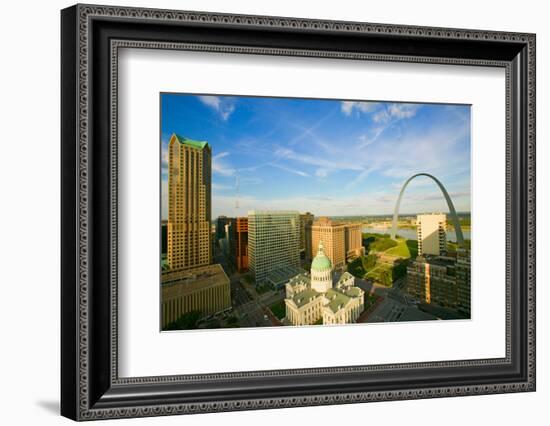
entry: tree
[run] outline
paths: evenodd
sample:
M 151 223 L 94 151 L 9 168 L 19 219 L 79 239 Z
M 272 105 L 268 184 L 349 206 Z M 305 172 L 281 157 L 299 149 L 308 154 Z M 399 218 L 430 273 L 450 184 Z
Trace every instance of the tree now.
M 390 271 L 384 270 L 379 273 L 379 279 L 382 285 L 389 287 L 392 285 L 392 279 Z
M 395 281 L 406 276 L 407 268 L 407 261 L 403 261 L 398 263 L 393 267 L 392 273 L 393 281 Z
M 369 255 L 362 257 L 362 264 L 365 271 L 372 268 L 376 265 L 377 260 L 377 256 L 373 254 L 369 254 Z

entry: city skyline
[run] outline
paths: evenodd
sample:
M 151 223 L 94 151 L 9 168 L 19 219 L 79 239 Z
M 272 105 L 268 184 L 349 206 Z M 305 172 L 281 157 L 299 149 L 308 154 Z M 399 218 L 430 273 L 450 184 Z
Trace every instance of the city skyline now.
M 212 219 L 220 215 L 245 217 L 250 209 L 314 211 L 318 215 L 334 216 L 374 215 L 391 213 L 400 186 L 408 176 L 419 171 L 438 175 L 448 189 L 458 211 L 470 211 L 470 106 L 454 105 L 303 99 L 161 94 L 162 130 L 162 220 L 167 217 L 167 143 L 173 132 L 197 140 L 207 141 L 212 148 Z M 444 201 L 436 186 L 427 179 L 419 179 L 410 185 L 402 205 L 403 212 L 446 211 Z

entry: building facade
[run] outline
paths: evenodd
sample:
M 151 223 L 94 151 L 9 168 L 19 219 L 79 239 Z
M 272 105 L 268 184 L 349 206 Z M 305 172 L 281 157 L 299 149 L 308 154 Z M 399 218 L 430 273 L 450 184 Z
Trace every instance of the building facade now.
M 457 292 L 458 292 L 457 299 L 457 309 L 468 317 L 471 315 L 471 269 L 470 250 L 465 248 L 459 248 L 457 251 L 456 270 Z
M 254 275 L 257 286 L 266 283 L 267 277 L 271 272 L 287 268 L 298 268 L 300 264 L 300 220 L 298 211 L 249 211 L 248 216 L 248 235 L 249 269 Z
M 347 223 L 336 222 L 326 217 L 320 217 L 311 224 L 306 226 L 305 230 L 308 259 L 313 259 L 318 245 L 322 240 L 324 246 L 325 252 L 330 259 L 335 269 L 343 269 L 348 260 L 364 255 L 365 251 L 362 241 L 362 235 L 361 224 Z
M 239 217 L 230 219 L 229 234 L 230 256 L 231 260 L 238 272 L 244 272 L 248 271 L 248 217 Z
M 212 253 L 210 233 L 211 207 L 211 149 L 207 142 L 196 141 L 174 134 L 170 138 L 168 149 L 168 192 L 167 259 L 170 270 L 178 270 L 194 268 L 211 264 L 212 259 Z
M 333 268 L 338 269 L 343 269 L 346 263 L 345 226 L 346 225 L 337 223 L 326 217 L 320 217 L 311 224 L 311 258 L 316 255 L 312 250 L 316 250 L 322 240 L 325 254 L 330 260 Z
M 441 256 L 446 254 L 446 214 L 423 214 L 417 216 L 417 229 L 418 251 L 418 255 L 421 256 L 425 254 L 430 255 Z
M 345 225 L 345 242 L 346 260 L 354 259 L 360 256 L 364 255 L 365 251 L 362 240 L 362 231 L 360 223 L 350 223 Z
M 306 258 L 311 250 L 311 233 L 309 232 L 309 228 L 312 224 L 314 220 L 314 216 L 310 211 L 300 215 L 300 252 L 305 254 Z
M 323 243 L 319 242 L 317 254 L 312 262 L 310 274 L 300 274 L 292 278 L 285 286 L 286 293 L 285 302 L 286 314 L 285 321 L 294 326 L 320 324 L 343 324 L 355 322 L 364 309 L 364 293 L 362 289 L 354 286 L 354 277 L 346 272 L 334 283 L 332 272 L 333 268 L 330 260 L 324 251 Z
M 227 232 L 227 225 L 231 222 L 231 218 L 227 217 L 228 216 L 220 215 L 216 220 L 216 230 L 215 234 L 216 240 L 226 239 L 228 237 Z
M 456 274 L 455 259 L 435 256 L 419 256 L 415 260 L 410 262 L 407 268 L 407 292 L 416 299 L 424 303 L 430 304 L 433 303 L 440 306 L 456 309 L 458 308 L 459 295 Z
M 179 318 L 186 313 L 194 311 L 199 311 L 203 317 L 231 308 L 230 281 L 220 264 L 215 264 L 193 269 L 166 272 L 162 274 L 162 328 Z

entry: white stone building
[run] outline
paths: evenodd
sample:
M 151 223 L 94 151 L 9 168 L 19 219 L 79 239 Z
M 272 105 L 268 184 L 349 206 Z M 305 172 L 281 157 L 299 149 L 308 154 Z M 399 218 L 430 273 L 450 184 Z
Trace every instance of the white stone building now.
M 355 277 L 347 272 L 343 273 L 336 283 L 333 282 L 332 267 L 331 261 L 324 252 L 322 241 L 320 242 L 317 254 L 311 263 L 311 274 L 300 274 L 291 279 L 285 286 L 286 292 L 285 304 L 286 308 L 286 320 L 293 325 L 332 324 L 343 324 L 355 322 L 364 309 L 364 290 L 354 286 Z

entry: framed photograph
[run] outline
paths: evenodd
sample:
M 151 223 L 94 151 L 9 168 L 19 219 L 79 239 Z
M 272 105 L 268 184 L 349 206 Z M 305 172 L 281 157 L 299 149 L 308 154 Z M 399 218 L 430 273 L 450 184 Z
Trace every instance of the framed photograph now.
M 502 32 L 115 7 L 77 5 L 61 11 L 62 85 L 62 342 L 61 413 L 74 420 L 134 417 L 528 391 L 535 391 L 535 35 Z

